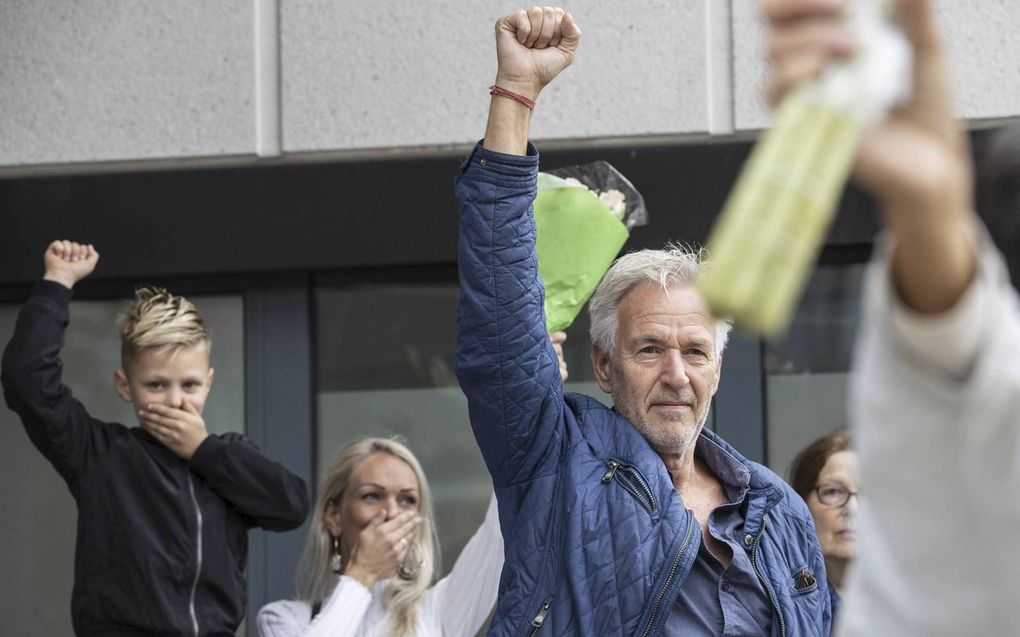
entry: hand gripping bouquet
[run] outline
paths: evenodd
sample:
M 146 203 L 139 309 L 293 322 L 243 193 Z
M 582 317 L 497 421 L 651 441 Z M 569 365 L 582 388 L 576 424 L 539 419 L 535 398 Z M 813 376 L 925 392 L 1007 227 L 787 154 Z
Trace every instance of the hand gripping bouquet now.
M 545 312 L 548 332 L 563 330 L 572 323 L 625 243 L 631 228 L 647 223 L 647 213 L 642 197 L 627 179 L 607 162 L 599 161 L 539 174 L 537 195 L 533 205 L 537 236 L 538 269 L 545 287 Z
M 712 263 L 699 285 L 715 316 L 731 317 L 738 325 L 771 337 L 783 332 L 833 218 L 838 199 L 852 167 L 860 132 L 880 119 L 890 107 L 904 97 L 909 87 L 910 55 L 908 43 L 893 22 L 894 3 L 888 0 L 854 0 L 846 17 L 860 47 L 853 57 L 832 66 L 817 80 L 798 88 L 783 100 L 777 110 L 773 127 L 757 142 L 734 187 L 707 243 Z

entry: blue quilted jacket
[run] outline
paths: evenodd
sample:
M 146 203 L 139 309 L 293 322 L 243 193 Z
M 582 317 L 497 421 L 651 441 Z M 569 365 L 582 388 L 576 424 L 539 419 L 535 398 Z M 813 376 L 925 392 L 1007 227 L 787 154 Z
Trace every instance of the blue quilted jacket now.
M 681 500 L 662 461 L 633 426 L 614 411 L 588 396 L 564 393 L 555 354 L 545 329 L 542 284 L 538 275 L 531 204 L 536 194 L 538 155 L 532 146 L 526 158 L 490 152 L 478 146 L 465 160 L 455 188 L 460 205 L 460 303 L 458 311 L 457 375 L 469 402 L 471 424 L 496 488 L 506 553 L 497 608 L 488 635 L 522 637 L 563 635 L 648 637 L 658 635 L 697 554 L 701 538 L 699 524 Z M 830 605 L 823 562 L 811 517 L 803 501 L 769 470 L 744 458 L 717 436 L 706 430 L 704 438 L 744 464 L 752 475 L 745 524 L 737 540 L 746 548 L 774 609 L 773 636 L 827 636 L 830 631 Z

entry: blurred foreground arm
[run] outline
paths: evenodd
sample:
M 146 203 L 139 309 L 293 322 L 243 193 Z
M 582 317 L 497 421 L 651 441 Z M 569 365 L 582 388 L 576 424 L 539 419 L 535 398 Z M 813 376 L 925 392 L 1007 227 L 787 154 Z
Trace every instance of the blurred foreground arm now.
M 1001 494 L 1020 490 L 1020 306 L 1005 274 L 1004 263 L 974 217 L 971 190 L 972 170 L 964 134 L 952 117 L 944 48 L 934 26 L 929 0 L 899 0 L 898 6 L 915 55 L 912 98 L 863 138 L 855 168 L 857 180 L 878 198 L 890 240 L 882 243 L 865 279 L 863 311 L 848 399 L 850 421 L 860 456 L 862 499 L 858 520 L 858 548 L 836 634 L 845 637 L 892 635 L 903 637 L 964 634 L 1020 635 L 1016 598 L 1020 561 L 1005 530 L 1020 525 L 1020 509 L 1002 500 Z M 843 55 L 836 0 L 768 0 L 768 15 L 773 30 L 774 98 L 826 66 L 831 58 Z M 938 511 L 936 524 L 917 523 Z

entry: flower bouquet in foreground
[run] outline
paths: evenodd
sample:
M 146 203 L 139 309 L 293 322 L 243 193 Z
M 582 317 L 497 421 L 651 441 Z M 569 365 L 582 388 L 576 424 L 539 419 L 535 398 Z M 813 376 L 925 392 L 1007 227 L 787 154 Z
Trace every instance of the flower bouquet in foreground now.
M 647 213 L 642 197 L 627 179 L 607 162 L 599 161 L 593 163 L 568 167 L 538 174 L 538 193 L 534 202 L 534 213 L 537 235 L 538 268 L 545 287 L 545 314 L 549 332 L 563 330 L 572 323 L 627 240 L 631 228 L 647 223 Z
M 817 80 L 794 91 L 783 100 L 776 111 L 774 126 L 759 139 L 742 171 L 708 240 L 711 265 L 699 286 L 715 316 L 732 318 L 737 325 L 772 337 L 783 332 L 823 242 L 851 168 L 861 130 L 875 122 L 907 92 L 910 64 L 909 45 L 890 17 L 892 6 L 888 0 L 853 0 L 848 17 L 859 46 L 856 56 L 832 67 Z

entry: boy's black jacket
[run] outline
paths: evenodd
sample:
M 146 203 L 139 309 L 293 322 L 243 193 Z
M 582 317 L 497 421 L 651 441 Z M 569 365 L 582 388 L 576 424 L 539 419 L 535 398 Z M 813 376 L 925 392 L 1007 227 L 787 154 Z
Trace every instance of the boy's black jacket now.
M 209 435 L 188 462 L 176 456 L 143 430 L 93 419 L 61 381 L 60 350 L 63 344 L 71 291 L 58 284 L 42 280 L 23 307 L 2 361 L 2 383 L 7 404 L 18 413 L 31 440 L 65 480 L 78 506 L 75 578 L 72 600 L 72 622 L 78 635 L 233 635 L 244 616 L 246 597 L 245 569 L 248 528 L 256 526 L 277 532 L 300 527 L 308 512 L 308 495 L 305 481 L 260 454 L 256 447 L 238 434 Z

